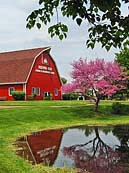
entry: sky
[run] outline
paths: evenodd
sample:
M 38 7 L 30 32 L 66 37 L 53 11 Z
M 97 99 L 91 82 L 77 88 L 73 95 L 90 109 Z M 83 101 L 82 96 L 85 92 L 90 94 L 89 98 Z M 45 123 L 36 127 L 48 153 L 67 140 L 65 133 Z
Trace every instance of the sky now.
M 75 60 L 78 60 L 81 56 L 82 58 L 86 58 L 89 60 L 94 60 L 97 58 L 103 58 L 107 61 L 110 60 L 110 61 L 114 60 L 115 54 L 115 53 L 119 52 L 119 50 L 112 48 L 108 53 L 104 48 L 103 50 L 99 44 L 96 45 L 96 46 L 93 50 L 89 48 L 88 50 L 86 47 L 86 40 L 88 39 L 88 35 L 87 31 L 88 25 L 87 23 L 83 23 L 81 27 L 78 26 L 73 22 L 64 18 L 60 18 L 62 22 L 66 22 L 69 26 L 69 31 L 68 36 L 66 40 L 61 41 L 57 38 L 52 38 L 48 35 L 47 30 L 48 26 L 44 26 L 39 30 L 35 28 L 31 30 L 26 29 L 26 19 L 29 14 L 35 9 L 38 8 L 38 0 L 7 0 L 5 1 L 1 1 L 0 4 L 0 52 L 20 50 L 31 48 L 35 48 L 42 47 L 51 46 L 51 55 L 55 61 L 60 75 L 61 77 L 65 77 L 68 81 L 71 81 L 70 74 L 72 69 L 70 64 Z

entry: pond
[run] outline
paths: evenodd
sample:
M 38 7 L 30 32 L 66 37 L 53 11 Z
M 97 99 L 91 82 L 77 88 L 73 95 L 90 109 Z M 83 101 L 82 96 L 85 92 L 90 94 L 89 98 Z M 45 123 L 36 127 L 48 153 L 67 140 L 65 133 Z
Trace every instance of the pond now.
M 129 126 L 104 126 L 100 127 L 96 126 L 92 127 L 93 126 L 81 126 L 77 127 L 53 130 L 48 130 L 37 132 L 35 132 L 30 135 L 21 138 L 16 141 L 17 150 L 16 153 L 20 156 L 27 160 L 29 160 L 32 164 L 36 164 L 41 163 L 48 166 L 56 166 L 63 167 L 63 166 L 71 168 L 77 168 L 84 169 L 90 172 L 95 173 L 115 173 L 113 172 L 121 173 L 125 173 L 129 172 Z

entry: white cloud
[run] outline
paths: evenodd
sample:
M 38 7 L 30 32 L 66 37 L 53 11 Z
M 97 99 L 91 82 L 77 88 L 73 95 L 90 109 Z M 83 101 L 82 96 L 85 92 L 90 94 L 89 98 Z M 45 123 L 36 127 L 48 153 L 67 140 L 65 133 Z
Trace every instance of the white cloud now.
M 90 59 L 94 59 L 98 57 L 101 58 L 105 58 L 106 60 L 111 59 L 111 61 L 114 57 L 114 53 L 118 50 L 113 49 L 109 52 L 108 53 L 98 45 L 96 47 L 94 50 L 88 49 L 86 47 L 85 42 L 88 36 L 87 32 L 87 28 L 88 28 L 87 24 L 85 23 L 80 27 L 76 26 L 74 22 L 70 22 L 70 20 L 66 20 L 66 18 L 61 18 L 62 21 L 69 24 L 69 31 L 68 38 L 62 42 L 57 39 L 58 38 L 51 39 L 47 32 L 47 27 L 45 26 L 41 29 L 43 30 L 34 29 L 30 30 L 26 29 L 26 19 L 30 12 L 34 9 L 38 7 L 38 0 L 7 0 L 5 1 L 1 1 L 0 4 L 0 51 L 4 51 L 20 49 L 31 48 L 35 47 L 52 46 L 51 54 L 55 61 L 59 70 L 60 74 L 70 80 L 69 73 L 70 75 L 71 68 L 70 63 L 74 60 L 76 60 L 82 57 Z M 55 20 L 55 16 L 54 19 L 52 20 Z

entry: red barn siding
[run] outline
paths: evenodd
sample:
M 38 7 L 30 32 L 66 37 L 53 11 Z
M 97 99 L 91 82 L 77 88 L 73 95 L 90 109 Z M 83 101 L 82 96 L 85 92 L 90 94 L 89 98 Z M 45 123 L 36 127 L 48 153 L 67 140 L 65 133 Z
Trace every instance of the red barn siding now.
M 24 84 L 11 85 L 13 84 L 9 85 L 0 85 L 0 97 L 3 98 L 1 97 L 6 97 L 8 101 L 9 100 L 14 100 L 12 96 L 9 96 L 9 89 L 10 87 L 14 87 L 15 89 L 15 91 L 23 91 L 24 90 L 23 85 Z
M 40 88 L 40 96 L 36 96 L 36 98 L 34 99 L 41 100 L 43 98 L 42 95 L 43 92 L 48 92 L 52 93 L 54 101 L 55 100 L 60 100 L 61 98 L 61 84 L 57 69 L 52 59 L 49 54 L 45 53 L 44 52 L 43 56 L 41 55 L 37 58 L 34 65 L 28 81 L 27 83 L 27 87 L 26 92 L 27 90 L 27 96 L 32 94 L 32 87 L 39 88 Z M 36 69 L 39 69 L 39 66 L 43 66 L 47 68 L 50 67 L 52 68 L 52 71 L 50 71 L 55 73 L 53 74 L 49 74 L 40 72 L 36 72 Z M 48 65 L 42 63 L 42 57 L 45 58 L 47 58 L 48 62 Z M 58 96 L 55 96 L 54 90 L 57 89 L 58 89 Z

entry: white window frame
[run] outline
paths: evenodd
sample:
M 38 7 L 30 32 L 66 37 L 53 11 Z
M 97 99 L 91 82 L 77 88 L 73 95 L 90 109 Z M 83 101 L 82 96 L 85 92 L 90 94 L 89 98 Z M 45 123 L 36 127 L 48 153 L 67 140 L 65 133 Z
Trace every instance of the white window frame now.
M 36 94 L 36 88 L 34 87 L 33 86 L 31 92 L 32 96 L 34 94 Z M 34 88 L 34 93 L 33 91 Z
M 40 88 L 38 88 L 40 87 L 36 88 L 36 95 L 39 96 L 40 96 Z
M 57 88 L 55 88 L 54 91 L 54 95 L 57 96 L 58 96 L 59 92 Z
M 15 91 L 15 87 L 11 87 L 9 88 L 8 89 L 8 95 L 11 96 L 12 96 L 11 91 L 11 89 L 13 89 L 12 93 L 13 92 Z
M 40 96 L 40 88 L 38 87 L 32 87 L 32 91 L 31 90 L 32 95 L 35 95 L 36 93 L 36 96 Z M 35 92 L 32 92 L 33 90 Z M 39 91 L 39 92 L 38 93 L 38 91 Z

